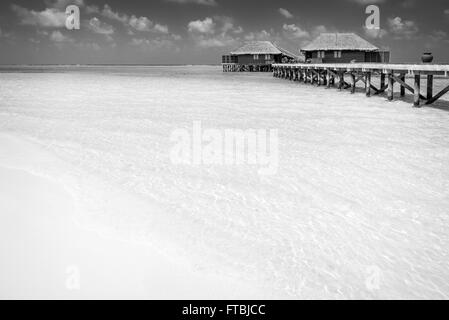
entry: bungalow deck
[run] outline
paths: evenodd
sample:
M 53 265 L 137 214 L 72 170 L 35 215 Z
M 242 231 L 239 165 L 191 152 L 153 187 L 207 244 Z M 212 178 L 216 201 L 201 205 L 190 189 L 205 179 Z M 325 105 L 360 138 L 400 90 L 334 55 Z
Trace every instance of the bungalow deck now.
M 273 76 L 290 80 L 320 85 L 324 85 L 329 88 L 337 85 L 338 89 L 350 89 L 351 93 L 355 93 L 357 83 L 361 81 L 365 84 L 366 96 L 377 95 L 381 94 L 387 91 L 388 100 L 392 101 L 394 98 L 394 84 L 399 83 L 401 97 L 405 96 L 406 89 L 414 95 L 414 107 L 421 107 L 423 102 L 427 105 L 433 104 L 449 91 L 449 85 L 440 92 L 435 95 L 433 82 L 435 76 L 449 77 L 449 65 L 425 64 L 394 64 L 362 63 L 340 64 L 310 64 L 300 63 L 298 64 L 273 64 Z M 425 97 L 421 92 L 421 81 L 422 77 L 427 77 L 427 91 Z M 378 88 L 372 83 L 372 75 L 380 77 L 380 84 Z M 414 80 L 413 86 L 407 83 L 407 76 L 412 76 Z M 350 83 L 346 82 L 346 76 L 350 77 Z

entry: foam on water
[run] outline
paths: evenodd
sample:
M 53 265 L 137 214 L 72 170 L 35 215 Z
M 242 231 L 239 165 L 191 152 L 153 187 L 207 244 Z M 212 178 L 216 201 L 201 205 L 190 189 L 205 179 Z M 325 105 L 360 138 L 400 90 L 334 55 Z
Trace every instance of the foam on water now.
M 414 109 L 404 102 L 386 103 L 384 96 L 371 98 L 274 79 L 268 74 L 222 74 L 218 67 L 82 67 L 78 68 L 50 68 L 29 72 L 0 73 L 0 132 L 28 138 L 43 146 L 64 164 L 60 166 L 40 165 L 34 168 L 58 178 L 72 191 L 83 206 L 79 218 L 86 226 L 100 230 L 112 229 L 127 237 L 149 242 L 186 256 L 207 272 L 226 272 L 240 278 L 258 282 L 274 295 L 307 298 L 449 298 L 449 149 L 449 112 L 433 108 Z M 170 133 L 179 128 L 191 129 L 193 121 L 201 121 L 204 127 L 220 129 L 279 129 L 280 165 L 278 175 L 260 177 L 254 168 L 205 166 L 195 167 L 174 166 L 170 160 Z

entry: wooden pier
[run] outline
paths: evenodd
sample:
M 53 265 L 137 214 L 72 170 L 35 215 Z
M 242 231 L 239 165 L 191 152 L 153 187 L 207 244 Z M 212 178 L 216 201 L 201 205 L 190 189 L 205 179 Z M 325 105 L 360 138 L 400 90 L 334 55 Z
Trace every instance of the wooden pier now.
M 223 71 L 224 72 L 271 72 L 273 71 L 272 66 L 271 64 L 257 65 L 247 65 L 235 63 L 222 63 Z
M 337 64 L 273 64 L 273 76 L 294 81 L 326 86 L 328 88 L 336 86 L 339 90 L 348 89 L 354 94 L 356 91 L 357 82 L 364 82 L 365 88 L 366 96 L 377 95 L 387 92 L 388 100 L 392 101 L 394 98 L 394 83 L 400 84 L 400 96 L 404 97 L 407 90 L 414 95 L 414 107 L 420 107 L 423 103 L 428 105 L 432 104 L 438 100 L 449 91 L 449 85 L 438 93 L 434 94 L 434 77 L 437 76 L 448 78 L 449 74 L 449 65 L 419 64 L 387 64 L 365 63 Z M 424 96 L 421 92 L 421 81 L 423 77 L 427 79 L 427 90 Z M 373 76 L 377 76 L 380 80 L 377 88 L 373 81 Z M 413 83 L 410 84 L 406 82 L 411 76 Z M 349 76 L 350 82 L 346 81 Z

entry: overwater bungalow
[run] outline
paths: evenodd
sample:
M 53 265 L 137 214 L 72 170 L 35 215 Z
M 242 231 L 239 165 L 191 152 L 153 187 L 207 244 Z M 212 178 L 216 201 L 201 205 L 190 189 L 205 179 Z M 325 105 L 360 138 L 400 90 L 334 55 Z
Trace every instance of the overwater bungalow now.
M 386 50 L 382 50 L 354 33 L 324 33 L 300 50 L 304 54 L 306 62 L 313 63 L 349 63 L 353 62 L 362 63 L 389 63 L 390 59 L 390 52 Z
M 294 54 L 268 41 L 255 41 L 247 43 L 241 47 L 233 51 L 228 55 L 224 55 L 222 58 L 223 72 L 242 72 L 246 71 L 253 72 L 272 72 L 272 63 L 281 63 L 298 62 L 301 60 L 300 56 Z

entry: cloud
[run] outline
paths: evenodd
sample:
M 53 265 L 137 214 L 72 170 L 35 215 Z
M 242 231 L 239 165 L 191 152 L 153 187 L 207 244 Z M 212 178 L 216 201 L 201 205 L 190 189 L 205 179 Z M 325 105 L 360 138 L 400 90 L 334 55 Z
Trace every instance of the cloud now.
M 203 20 L 198 20 L 189 22 L 188 27 L 189 32 L 193 33 L 206 34 L 214 34 L 215 32 L 215 27 L 216 25 L 212 18 L 208 17 Z
M 245 35 L 244 39 L 248 41 L 261 40 L 271 40 L 272 36 L 271 32 L 264 30 L 260 30 L 262 31 L 252 32 L 251 32 Z
M 165 0 L 166 2 L 170 2 L 182 4 L 194 4 L 210 6 L 216 6 L 218 5 L 216 1 L 217 0 Z
M 98 6 L 94 5 L 88 5 L 87 7 L 86 5 L 86 10 L 87 14 L 99 14 L 100 12 L 100 10 Z
M 133 15 L 129 20 L 128 23 L 131 27 L 138 31 L 150 31 L 153 25 L 153 22 L 146 17 L 141 17 L 137 18 L 137 17 Z
M 111 35 L 115 33 L 114 28 L 110 25 L 106 23 L 100 21 L 98 18 L 95 17 L 91 19 L 90 20 L 88 24 L 88 28 L 94 32 L 94 33 L 106 35 Z
M 101 13 L 103 16 L 109 19 L 118 21 L 125 24 L 126 23 L 127 23 L 129 19 L 128 15 L 124 14 L 119 14 L 118 12 L 114 12 L 110 6 L 106 4 L 105 4 Z
M 419 31 L 419 29 L 415 22 L 410 20 L 404 20 L 400 17 L 394 17 L 396 18 L 392 18 L 388 19 L 388 24 L 390 28 L 391 33 L 395 35 L 396 38 L 402 38 L 409 39 L 416 35 Z
M 230 17 L 226 16 L 215 16 L 213 19 L 216 24 L 220 24 L 219 31 L 225 34 L 228 33 L 240 34 L 243 32 L 243 28 L 240 26 L 235 26 L 234 19 Z
M 444 12 L 444 14 L 449 15 L 449 9 L 445 9 Z
M 288 19 L 290 19 L 294 17 L 293 14 L 291 14 L 288 10 L 283 8 L 279 8 L 279 13 L 283 16 Z
M 126 14 L 122 14 L 118 12 L 113 11 L 111 7 L 106 4 L 101 12 L 102 16 L 111 20 L 117 21 L 121 23 L 126 27 L 133 29 L 128 31 L 128 34 L 134 34 L 132 30 L 141 32 L 151 32 L 165 34 L 169 34 L 169 29 L 167 25 L 155 23 L 147 17 L 142 16 L 138 17 L 134 15 L 129 16 Z M 91 8 L 90 11 L 95 11 L 97 8 Z
M 440 30 L 434 30 L 430 35 L 430 39 L 431 39 L 436 42 L 445 41 L 446 43 L 448 38 L 448 34 L 446 31 Z
M 384 29 L 369 29 L 365 27 L 364 28 L 364 32 L 367 37 L 374 39 L 381 39 L 387 35 L 388 35 L 388 31 L 387 31 Z
M 53 27 L 57 28 L 65 26 L 66 18 L 66 13 L 54 8 L 48 8 L 42 11 L 36 11 L 27 9 L 14 4 L 10 7 L 16 14 L 20 20 L 20 24 L 25 25 L 37 26 L 44 27 Z
M 53 31 L 50 35 L 50 40 L 57 43 L 69 42 L 73 42 L 73 39 L 64 35 L 59 31 Z
M 189 22 L 188 27 L 189 32 L 196 45 L 203 48 L 216 48 L 236 46 L 240 38 L 239 35 L 243 32 L 243 28 L 239 26 L 235 26 L 233 19 L 226 16 L 216 16 L 212 18 L 208 17 L 203 20 L 197 20 Z
M 169 32 L 168 26 L 159 24 L 155 24 L 153 28 L 153 31 L 156 32 L 164 34 L 168 34 Z
M 137 38 L 133 38 L 130 44 L 135 47 L 139 47 L 146 51 L 152 51 L 159 50 L 168 51 L 166 50 L 173 51 L 178 51 L 179 49 L 173 41 L 169 39 L 155 39 Z
M 306 38 L 310 37 L 310 33 L 307 31 L 302 29 L 295 24 L 284 24 L 283 27 L 283 29 L 289 38 L 299 39 L 302 38 Z

